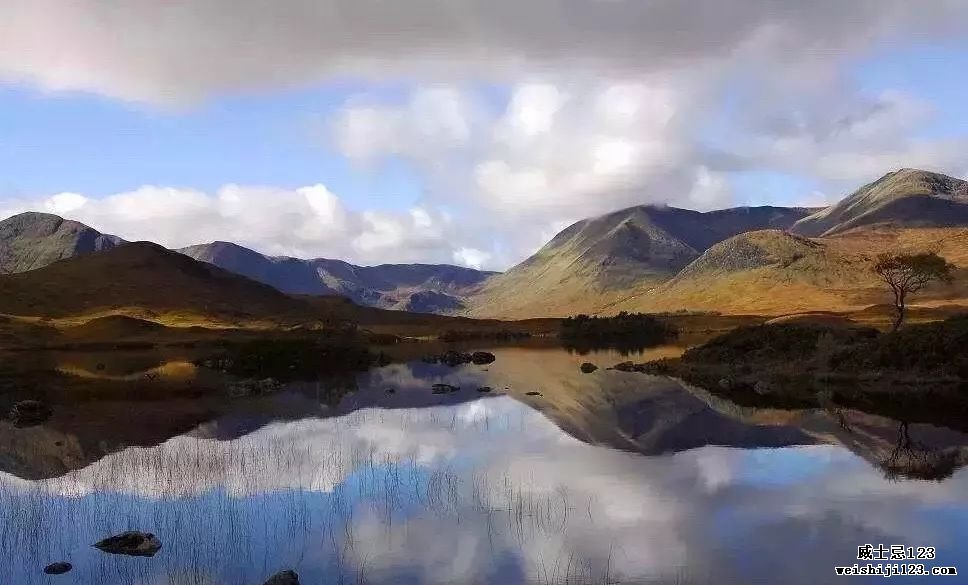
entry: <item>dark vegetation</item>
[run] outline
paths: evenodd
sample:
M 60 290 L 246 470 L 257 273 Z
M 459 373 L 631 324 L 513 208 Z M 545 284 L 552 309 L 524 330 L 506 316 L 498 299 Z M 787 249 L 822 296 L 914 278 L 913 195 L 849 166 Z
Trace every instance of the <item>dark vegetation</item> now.
M 792 323 L 742 327 L 686 352 L 679 359 L 668 359 L 632 366 L 635 371 L 677 376 L 741 404 L 783 407 L 814 407 L 832 401 L 838 404 L 903 420 L 934 422 L 962 428 L 968 427 L 968 314 L 939 322 L 914 325 L 889 333 L 879 333 L 876 329 L 843 325 Z
M 446 342 L 473 341 L 485 340 L 496 341 L 512 341 L 530 338 L 532 335 L 529 331 L 502 329 L 497 330 L 448 330 L 439 335 L 438 340 Z
M 582 314 L 562 320 L 559 336 L 566 348 L 581 352 L 598 348 L 607 348 L 631 351 L 663 343 L 678 338 L 678 329 L 670 322 L 652 315 L 639 313 L 629 313 L 624 311 L 615 316 L 609 317 L 590 316 Z
M 215 368 L 236 376 L 261 379 L 270 378 L 283 381 L 316 379 L 319 375 L 354 370 L 363 370 L 378 363 L 383 359 L 381 354 L 373 354 L 362 340 L 346 338 L 282 339 L 253 340 L 226 344 L 222 352 L 217 356 L 198 361 L 198 365 Z

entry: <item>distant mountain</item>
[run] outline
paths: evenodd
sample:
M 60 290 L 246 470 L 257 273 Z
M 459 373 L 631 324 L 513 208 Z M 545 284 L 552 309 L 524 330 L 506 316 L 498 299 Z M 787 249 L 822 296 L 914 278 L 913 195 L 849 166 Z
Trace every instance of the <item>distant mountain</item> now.
M 885 175 L 878 180 L 864 186 L 834 205 L 798 221 L 791 228 L 792 233 L 813 237 L 834 235 L 851 229 L 878 224 L 887 224 L 897 227 L 937 227 L 968 226 L 968 182 L 941 174 L 915 169 L 906 168 Z
M 194 325 L 214 317 L 222 323 L 242 323 L 252 320 L 291 320 L 299 322 L 312 314 L 309 306 L 302 301 L 284 294 L 271 287 L 148 242 L 125 243 L 107 250 L 66 259 L 35 270 L 0 276 L 0 313 L 57 318 L 72 316 L 94 317 L 109 314 L 126 314 L 153 319 L 162 315 L 167 323 L 190 322 Z
M 769 228 L 786 229 L 815 210 L 805 208 L 747 207 L 701 212 L 671 207 L 637 206 L 575 223 L 561 232 L 535 254 L 503 274 L 489 279 L 479 293 L 468 300 L 469 315 L 508 318 L 543 316 L 561 316 L 582 312 L 595 312 L 605 304 L 627 297 L 631 291 L 666 281 L 716 243 L 739 233 Z
M 178 251 L 197 260 L 206 262 L 266 284 L 289 294 L 344 296 L 358 303 L 374 307 L 431 313 L 453 313 L 463 308 L 463 297 L 472 293 L 485 281 L 496 273 L 448 265 L 408 264 L 389 264 L 374 266 L 356 266 L 339 260 L 321 259 L 305 260 L 287 257 L 270 257 L 229 242 L 214 242 L 185 248 Z
M 10 217 L 0 222 L 0 274 L 15 273 L 41 268 L 58 260 L 92 252 L 111 249 L 123 242 L 119 237 L 103 234 L 83 224 L 46 213 L 27 212 Z

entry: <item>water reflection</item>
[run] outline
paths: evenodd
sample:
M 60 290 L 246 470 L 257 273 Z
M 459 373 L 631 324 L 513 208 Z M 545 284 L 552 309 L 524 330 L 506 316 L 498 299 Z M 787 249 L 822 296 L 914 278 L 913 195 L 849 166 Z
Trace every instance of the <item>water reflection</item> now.
M 295 568 L 305 583 L 813 583 L 832 581 L 833 565 L 853 564 L 858 543 L 936 545 L 941 563 L 956 564 L 968 551 L 958 527 L 968 511 L 968 473 L 954 470 L 944 481 L 913 481 L 885 474 L 883 463 L 902 451 L 961 454 L 968 443 L 959 433 L 925 425 L 907 425 L 854 411 L 784 411 L 741 407 L 668 380 L 605 370 L 586 375 L 578 371 L 580 361 L 615 362 L 614 352 L 577 356 L 557 349 L 496 349 L 497 361 L 489 366 L 390 365 L 346 381 L 292 384 L 275 395 L 213 400 L 178 424 L 195 419 L 190 428 L 138 438 L 135 427 L 118 432 L 113 440 L 154 446 L 92 450 L 91 445 L 106 431 L 56 419 L 37 429 L 0 428 L 0 465 L 10 472 L 0 475 L 0 565 L 10 583 L 47 583 L 41 568 L 54 560 L 72 561 L 71 583 L 260 583 L 276 570 Z M 108 556 L 89 547 L 96 540 L 126 529 L 152 530 L 165 544 L 153 559 Z M 77 452 L 57 473 L 25 475 L 33 456 L 10 457 L 13 438 L 39 446 L 55 438 Z M 456 394 L 432 395 L 433 382 L 462 386 Z M 89 417 L 98 418 L 98 408 L 77 405 Z M 493 386 L 493 395 L 477 394 L 480 385 Z M 191 407 L 165 402 L 177 414 Z M 139 403 L 125 403 L 135 418 Z M 140 404 L 156 415 L 162 406 Z

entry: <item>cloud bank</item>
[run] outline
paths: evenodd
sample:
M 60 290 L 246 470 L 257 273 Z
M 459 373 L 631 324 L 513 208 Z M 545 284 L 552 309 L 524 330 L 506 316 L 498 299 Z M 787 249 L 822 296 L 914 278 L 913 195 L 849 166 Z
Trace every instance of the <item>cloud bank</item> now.
M 282 4 L 257 0 L 198 0 L 191 2 L 72 0 L 35 0 L 31 2 L 6 2 L 0 12 L 0 76 L 27 80 L 47 89 L 89 91 L 132 100 L 178 103 L 200 99 L 219 92 L 306 84 L 338 75 L 365 76 L 460 76 L 469 71 L 498 78 L 551 70 L 583 70 L 625 77 L 709 61 L 752 55 L 768 61 L 812 61 L 829 59 L 832 54 L 864 48 L 874 41 L 900 36 L 918 39 L 956 32 L 967 7 L 959 0 L 873 0 L 839 1 L 713 0 L 644 2 L 637 0 L 407 0 L 291 0 Z
M 884 173 L 907 165 L 964 176 L 968 137 L 957 133 L 928 134 L 922 131 L 939 117 L 933 104 L 906 89 L 862 90 L 845 70 L 880 50 L 956 39 L 968 13 L 968 4 L 959 0 L 680 1 L 602 0 L 293 0 L 283 3 L 243 0 L 154 1 L 38 0 L 0 6 L 0 80 L 52 91 L 79 91 L 142 104 L 146 108 L 189 108 L 223 96 L 350 82 L 372 88 L 317 116 L 325 120 L 324 145 L 376 174 L 383 162 L 404 160 L 417 171 L 423 196 L 409 211 L 353 210 L 345 202 L 353 193 L 331 193 L 323 184 L 294 189 L 232 185 L 207 193 L 167 185 L 145 186 L 101 199 L 69 193 L 18 201 L 0 200 L 0 212 L 36 208 L 59 212 L 130 239 L 152 239 L 170 246 L 229 239 L 270 254 L 335 257 L 362 263 L 424 261 L 503 269 L 521 260 L 572 221 L 628 206 L 650 202 L 704 210 L 751 202 L 733 183 L 737 173 L 777 173 L 811 182 L 809 192 L 777 193 L 770 202 L 809 204 L 834 200 Z

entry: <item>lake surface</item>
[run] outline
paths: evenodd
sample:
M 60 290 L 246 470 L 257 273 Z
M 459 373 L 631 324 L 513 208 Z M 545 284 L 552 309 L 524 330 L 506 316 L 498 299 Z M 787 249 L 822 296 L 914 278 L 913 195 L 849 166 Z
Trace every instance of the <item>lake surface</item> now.
M 968 554 L 968 437 L 952 430 L 844 410 L 789 411 L 741 406 L 671 380 L 617 371 L 578 372 L 583 360 L 606 366 L 629 359 L 613 351 L 578 355 L 553 347 L 493 348 L 498 360 L 490 365 L 453 367 L 417 362 L 395 364 L 335 380 L 292 383 L 270 392 L 239 392 L 237 385 L 217 394 L 167 396 L 152 384 L 199 385 L 213 375 L 176 355 L 157 358 L 76 356 L 45 356 L 50 367 L 85 387 L 82 397 L 50 394 L 56 415 L 42 426 L 23 429 L 0 421 L 0 583 L 147 584 L 260 584 L 279 570 L 296 569 L 303 583 L 451 584 L 708 583 L 712 584 L 878 582 L 884 577 L 834 577 L 834 566 L 856 564 L 858 545 L 936 546 L 936 566 L 957 566 Z M 107 555 L 90 546 L 99 539 L 130 529 L 154 532 L 165 545 L 153 559 Z M 54 561 L 71 561 L 73 572 L 57 577 L 43 575 L 43 567 Z M 456 393 L 432 394 L 435 382 L 461 386 Z M 129 384 L 130 392 L 98 391 L 99 385 Z M 658 348 L 648 356 L 675 354 L 676 348 Z M 892 582 L 923 582 L 894 576 Z

